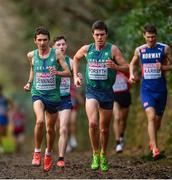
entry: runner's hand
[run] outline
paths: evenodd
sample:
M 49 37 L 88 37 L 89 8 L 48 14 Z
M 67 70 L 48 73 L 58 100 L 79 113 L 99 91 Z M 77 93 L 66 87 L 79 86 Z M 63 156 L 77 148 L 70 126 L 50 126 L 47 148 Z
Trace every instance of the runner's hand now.
M 136 83 L 136 80 L 134 75 L 130 75 L 128 82 L 132 84 L 132 83 Z
M 55 67 L 49 67 L 50 74 L 53 75 L 58 75 L 58 72 Z
M 115 62 L 109 59 L 106 61 L 106 67 L 112 69 L 117 70 L 118 69 L 118 65 L 116 64 L 115 63 Z
M 24 87 L 25 92 L 26 91 L 30 91 L 31 89 L 31 83 L 28 82 Z
M 161 70 L 161 64 L 157 59 L 156 61 L 156 66 L 158 70 Z
M 78 74 L 74 76 L 74 85 L 77 87 L 81 87 L 82 85 L 82 78 L 83 80 L 82 75 L 83 74 L 79 73 Z

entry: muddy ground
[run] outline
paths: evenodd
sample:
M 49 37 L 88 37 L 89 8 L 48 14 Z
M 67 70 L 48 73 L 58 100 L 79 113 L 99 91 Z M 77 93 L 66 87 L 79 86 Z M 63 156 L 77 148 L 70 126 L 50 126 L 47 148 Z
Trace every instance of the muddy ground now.
M 61 178 L 70 179 L 113 179 L 127 179 L 132 178 L 138 179 L 142 178 L 157 179 L 165 179 L 172 178 L 172 159 L 169 155 L 165 158 L 155 161 L 148 160 L 140 156 L 126 155 L 123 154 L 117 155 L 114 153 L 109 154 L 109 164 L 110 168 L 108 172 L 103 173 L 99 170 L 95 171 L 90 171 L 90 158 L 91 152 L 73 152 L 66 155 L 66 166 L 64 170 L 57 168 L 55 164 L 57 157 L 54 153 L 53 156 L 54 160 L 52 169 L 48 172 L 43 172 L 42 166 L 34 168 L 31 164 L 31 153 L 14 154 L 10 154 L 0 155 L 0 179 L 8 178 L 17 179 L 17 178 L 24 179 L 57 179 Z

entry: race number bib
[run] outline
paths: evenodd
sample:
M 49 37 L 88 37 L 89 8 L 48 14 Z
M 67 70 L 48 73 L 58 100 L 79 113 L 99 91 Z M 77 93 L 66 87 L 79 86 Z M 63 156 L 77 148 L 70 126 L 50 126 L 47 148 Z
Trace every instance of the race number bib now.
M 55 75 L 51 75 L 50 73 L 36 73 L 36 89 L 39 90 L 52 90 L 56 88 L 56 79 Z
M 69 94 L 70 92 L 70 78 L 66 77 L 62 77 L 61 80 L 60 89 L 60 93 L 63 94 Z
M 122 74 L 117 74 L 115 83 L 114 83 L 113 87 L 113 91 L 116 92 L 120 92 L 128 90 L 127 78 Z
M 89 63 L 88 66 L 89 74 L 89 78 L 92 80 L 107 80 L 108 76 L 108 69 L 105 65 L 105 63 Z
M 157 68 L 157 67 L 156 63 L 145 63 L 147 64 L 143 64 L 143 69 L 144 79 L 156 79 L 161 78 L 161 70 Z

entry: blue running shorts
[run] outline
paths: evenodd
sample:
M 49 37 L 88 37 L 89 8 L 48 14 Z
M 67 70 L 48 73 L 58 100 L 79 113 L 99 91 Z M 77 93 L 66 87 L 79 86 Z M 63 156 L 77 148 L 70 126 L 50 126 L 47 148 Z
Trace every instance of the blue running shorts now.
M 41 100 L 44 105 L 46 111 L 50 113 L 50 114 L 57 113 L 55 112 L 59 111 L 59 109 L 60 101 L 56 102 L 50 102 L 39 96 L 32 96 L 32 102 L 34 102 L 38 100 Z
M 72 109 L 72 107 L 71 96 L 61 96 L 61 101 L 60 99 L 58 111 L 61 111 L 67 109 Z
M 157 115 L 160 116 L 162 116 L 164 112 L 166 106 L 167 96 L 167 91 L 161 92 L 152 92 L 147 90 L 141 89 L 140 93 L 142 105 L 144 109 L 145 109 L 149 107 L 154 107 Z
M 101 108 L 110 110 L 113 109 L 114 98 L 114 94 L 113 89 L 107 90 L 94 89 L 94 88 L 87 86 L 86 89 L 86 98 L 89 99 L 96 99 L 99 103 L 99 105 Z

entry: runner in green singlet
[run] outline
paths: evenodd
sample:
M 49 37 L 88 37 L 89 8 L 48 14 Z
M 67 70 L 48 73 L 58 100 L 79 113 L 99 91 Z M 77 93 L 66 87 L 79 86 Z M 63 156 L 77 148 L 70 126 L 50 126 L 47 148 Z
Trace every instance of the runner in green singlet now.
M 57 128 L 59 131 L 58 151 L 59 156 L 56 165 L 61 168 L 65 167 L 65 163 L 64 158 L 65 155 L 68 138 L 69 122 L 71 117 L 71 113 L 72 105 L 70 91 L 71 81 L 70 77 L 63 77 L 61 78 L 60 89 L 60 93 L 61 99 L 59 107 L 59 114 L 57 120 Z M 68 56 L 66 54 L 67 45 L 66 38 L 63 36 L 56 36 L 53 41 L 53 47 L 61 51 L 65 58 L 65 60 L 70 70 L 72 70 L 72 59 Z
M 74 82 L 77 87 L 80 87 L 82 82 L 79 76 L 78 77 L 79 61 L 85 56 L 87 61 L 86 72 L 86 111 L 88 119 L 89 127 L 89 132 L 93 153 L 93 157 L 91 165 L 91 169 L 96 170 L 100 167 L 102 171 L 108 171 L 108 165 L 106 155 L 106 151 L 108 142 L 110 121 L 112 114 L 113 105 L 114 99 L 114 94 L 112 89 L 112 85 L 114 84 L 116 76 L 116 71 L 119 70 L 124 71 L 128 71 L 128 65 L 125 60 L 121 52 L 117 46 L 113 44 L 106 42 L 108 31 L 106 24 L 102 21 L 98 20 L 92 26 L 92 34 L 94 39 L 94 43 L 81 47 L 76 53 L 73 59 L 73 66 Z
M 55 134 L 55 128 L 54 128 L 56 120 L 57 114 L 60 98 L 60 76 L 70 76 L 71 74 L 68 68 L 63 56 L 61 52 L 53 48 L 50 48 L 49 44 L 50 38 L 50 33 L 46 28 L 42 27 L 38 27 L 35 31 L 34 41 L 37 47 L 37 49 L 30 52 L 27 55 L 30 65 L 30 71 L 28 83 L 24 86 L 24 90 L 29 91 L 31 90 L 33 104 L 33 108 L 36 118 L 36 122 L 34 132 L 34 136 L 35 148 L 32 163 L 35 166 L 39 166 L 41 163 L 41 144 L 43 136 L 43 132 L 45 124 L 45 118 L 46 120 L 46 134 L 47 146 L 45 151 L 44 162 L 44 171 L 49 171 L 52 165 L 51 150 L 52 150 Z M 63 71 L 60 70 L 60 65 L 63 69 Z

